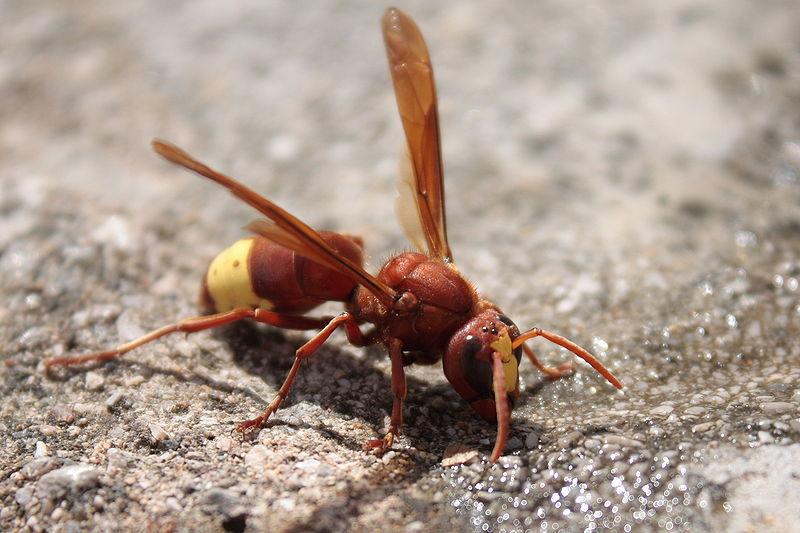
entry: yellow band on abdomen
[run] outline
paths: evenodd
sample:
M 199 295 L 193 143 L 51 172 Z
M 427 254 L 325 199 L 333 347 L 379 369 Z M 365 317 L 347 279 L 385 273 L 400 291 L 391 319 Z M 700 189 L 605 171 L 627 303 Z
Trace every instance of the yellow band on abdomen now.
M 253 290 L 249 265 L 249 257 L 253 242 L 252 237 L 238 241 L 217 255 L 211 263 L 206 275 L 207 287 L 217 312 L 222 312 L 241 307 L 272 309 L 272 305 L 269 301 L 256 295 Z

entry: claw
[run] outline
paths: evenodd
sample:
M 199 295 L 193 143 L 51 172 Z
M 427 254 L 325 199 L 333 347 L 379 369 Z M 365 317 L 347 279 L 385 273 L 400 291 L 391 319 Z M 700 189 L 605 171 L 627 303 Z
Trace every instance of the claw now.
M 541 371 L 545 374 L 546 378 L 552 380 L 556 380 L 573 374 L 576 370 L 576 366 L 573 361 L 569 361 L 561 364 L 556 367 L 544 367 Z
M 382 455 L 391 449 L 395 436 L 394 432 L 390 432 L 385 435 L 383 439 L 374 439 L 368 440 L 363 446 L 364 451 L 372 451 L 378 455 Z

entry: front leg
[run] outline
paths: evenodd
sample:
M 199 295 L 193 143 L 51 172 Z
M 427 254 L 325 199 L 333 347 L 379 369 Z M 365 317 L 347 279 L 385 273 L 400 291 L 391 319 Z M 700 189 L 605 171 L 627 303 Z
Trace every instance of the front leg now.
M 407 395 L 407 385 L 404 371 L 402 353 L 402 342 L 398 339 L 391 339 L 385 344 L 390 354 L 392 369 L 392 381 L 393 403 L 389 429 L 383 439 L 373 439 L 366 442 L 364 446 L 365 450 L 374 450 L 381 455 L 390 449 L 396 436 L 399 434 L 403 418 L 403 402 Z

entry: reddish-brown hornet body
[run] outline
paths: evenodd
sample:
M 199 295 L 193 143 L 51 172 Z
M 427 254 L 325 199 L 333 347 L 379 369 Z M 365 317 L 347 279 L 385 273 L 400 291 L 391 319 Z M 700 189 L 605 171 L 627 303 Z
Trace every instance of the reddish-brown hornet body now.
M 200 306 L 207 315 L 194 317 L 161 328 L 112 350 L 83 356 L 49 359 L 47 368 L 114 359 L 135 348 L 172 332 L 192 332 L 249 319 L 283 328 L 319 331 L 296 352 L 295 360 L 278 393 L 262 414 L 237 426 L 242 432 L 261 427 L 287 397 L 302 362 L 312 356 L 336 329 L 343 327 L 351 344 L 359 346 L 380 343 L 391 357 L 393 402 L 389 430 L 383 439 L 369 441 L 366 447 L 383 451 L 390 447 L 402 424 L 402 407 L 407 393 L 404 367 L 411 364 L 431 364 L 442 360 L 443 372 L 454 388 L 485 420 L 497 422 L 497 437 L 490 459 L 495 462 L 505 447 L 511 410 L 519 393 L 519 365 L 523 354 L 550 379 L 570 374 L 575 368 L 570 362 L 553 369 L 542 365 L 525 342 L 539 335 L 581 356 L 616 387 L 621 388 L 619 381 L 583 348 L 558 335 L 535 327 L 523 332 L 489 300 L 482 298 L 456 267 L 447 237 L 436 93 L 428 50 L 415 22 L 398 10 L 390 7 L 383 18 L 383 35 L 410 159 L 405 167 L 398 215 L 407 234 L 419 251 L 398 254 L 387 262 L 375 277 L 363 269 L 363 244 L 360 238 L 331 232 L 319 232 L 239 182 L 207 166 L 175 146 L 156 139 L 154 149 L 165 158 L 219 184 L 267 217 L 250 223 L 247 228 L 256 236 L 240 240 L 219 254 L 210 264 L 201 287 Z M 346 312 L 334 317 L 314 317 L 305 314 L 326 301 L 346 302 Z M 373 327 L 365 333 L 360 328 L 367 323 Z
M 328 301 L 349 301 L 357 284 L 347 276 L 323 266 L 292 250 L 261 236 L 255 236 L 238 241 L 218 255 L 211 263 L 203 279 L 199 302 L 200 309 L 207 313 L 228 311 L 241 306 L 263 307 L 276 312 L 292 314 L 303 314 Z M 327 231 L 320 231 L 320 237 L 338 253 L 359 265 L 363 265 L 363 243 L 360 238 Z

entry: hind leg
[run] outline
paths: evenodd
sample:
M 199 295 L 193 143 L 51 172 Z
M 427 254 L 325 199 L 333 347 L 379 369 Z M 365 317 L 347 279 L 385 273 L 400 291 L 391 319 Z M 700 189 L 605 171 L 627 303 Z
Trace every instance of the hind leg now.
M 95 363 L 104 362 L 115 359 L 132 350 L 169 334 L 177 332 L 191 333 L 230 324 L 245 319 L 252 319 L 259 322 L 287 329 L 316 329 L 328 323 L 329 319 L 288 315 L 260 309 L 242 308 L 237 308 L 230 311 L 204 316 L 198 316 L 185 319 L 179 322 L 161 327 L 141 337 L 110 350 L 93 353 L 81 356 L 72 356 L 58 357 L 47 359 L 44 363 L 47 370 L 57 366 L 73 366 L 88 363 Z

